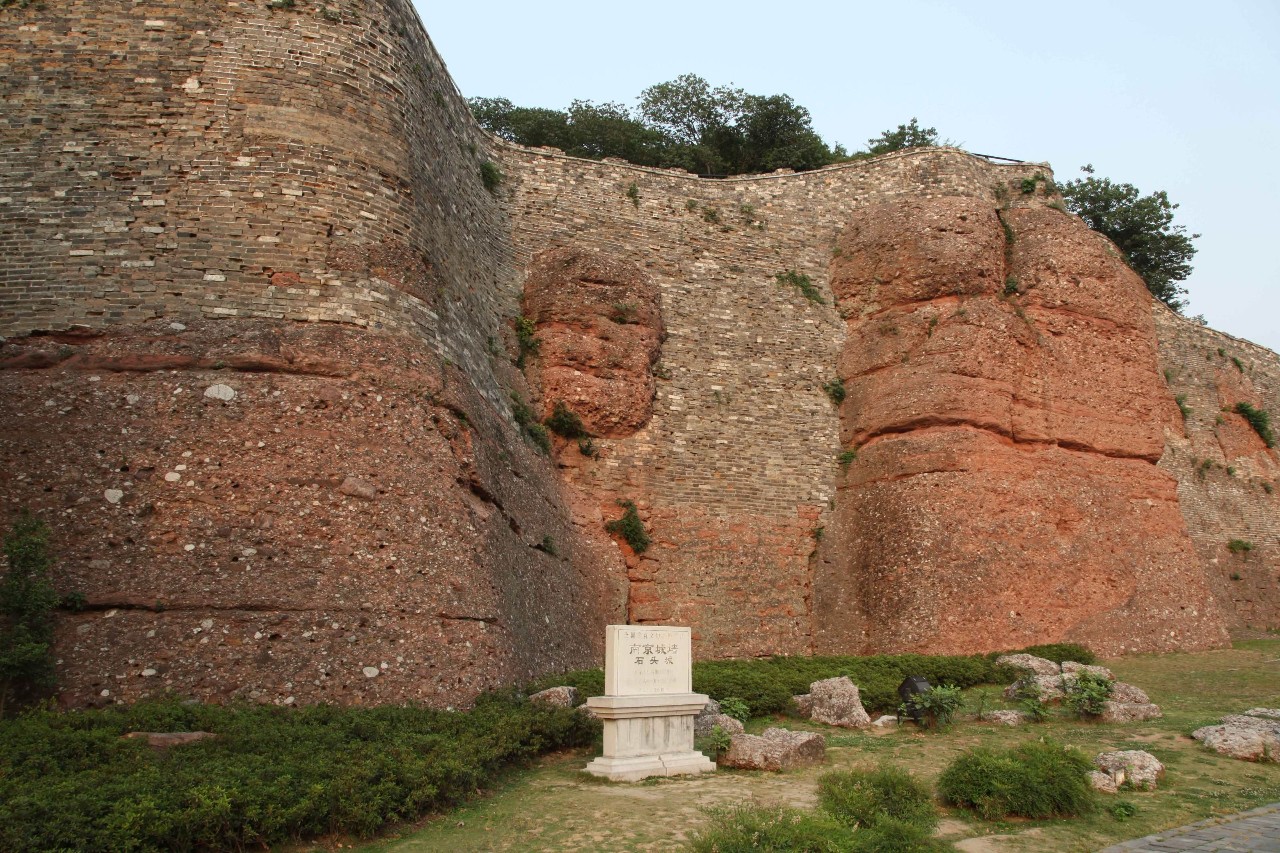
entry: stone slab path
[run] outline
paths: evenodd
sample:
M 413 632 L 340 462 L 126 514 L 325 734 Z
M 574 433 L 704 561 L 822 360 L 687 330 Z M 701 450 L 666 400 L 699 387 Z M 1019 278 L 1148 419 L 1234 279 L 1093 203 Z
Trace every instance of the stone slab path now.
M 1175 851 L 1239 851 L 1243 853 L 1280 853 L 1280 802 L 1231 816 L 1210 819 L 1108 847 L 1098 853 L 1171 853 Z

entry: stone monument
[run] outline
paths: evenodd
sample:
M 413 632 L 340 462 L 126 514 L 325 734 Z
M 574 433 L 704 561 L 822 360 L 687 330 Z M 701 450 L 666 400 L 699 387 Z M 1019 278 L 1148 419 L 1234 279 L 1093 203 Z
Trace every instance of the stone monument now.
M 636 781 L 653 776 L 668 776 L 715 771 L 715 763 L 693 749 L 695 717 L 704 707 L 709 697 L 692 692 L 690 627 L 609 625 L 606 633 L 605 696 L 588 698 L 587 705 L 604 723 L 603 755 L 588 764 L 585 771 L 615 781 Z

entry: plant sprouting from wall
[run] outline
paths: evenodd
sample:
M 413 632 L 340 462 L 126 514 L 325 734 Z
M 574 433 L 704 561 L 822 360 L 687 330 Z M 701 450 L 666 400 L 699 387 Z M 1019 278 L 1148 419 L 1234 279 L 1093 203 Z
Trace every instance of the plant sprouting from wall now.
M 820 291 L 813 283 L 810 277 L 793 269 L 788 270 L 775 274 L 775 279 L 779 285 L 794 287 L 809 300 L 818 304 L 826 304 Z
M 1246 402 L 1241 401 L 1235 405 L 1234 411 L 1244 417 L 1259 436 L 1268 448 L 1273 448 L 1275 444 L 1275 437 L 1271 427 L 1269 414 L 1266 410 L 1258 409 Z
M 516 318 L 515 325 L 518 347 L 517 367 L 524 368 L 528 356 L 537 354 L 541 344 L 540 339 L 536 337 L 536 325 L 531 319 L 521 316 Z
M 635 207 L 638 208 L 640 204 L 640 193 L 637 183 L 633 181 L 629 185 L 626 191 L 626 197 L 630 199 Z
M 480 176 L 485 189 L 492 193 L 496 193 L 498 188 L 504 180 L 504 175 L 496 164 L 489 160 L 481 161 L 479 166 Z
M 642 521 L 639 516 L 635 503 L 630 500 L 619 500 L 617 504 L 624 509 L 623 517 L 606 523 L 605 528 L 609 533 L 620 536 L 632 549 L 637 554 L 643 553 L 650 546 L 650 539 Z
M 846 389 L 842 379 L 838 377 L 827 382 L 822 385 L 823 390 L 834 404 L 838 406 L 843 402 L 846 396 Z
M 555 405 L 552 413 L 544 422 L 545 426 L 553 432 L 565 438 L 572 439 L 588 438 L 588 433 L 580 417 L 574 412 L 562 401 L 558 401 Z

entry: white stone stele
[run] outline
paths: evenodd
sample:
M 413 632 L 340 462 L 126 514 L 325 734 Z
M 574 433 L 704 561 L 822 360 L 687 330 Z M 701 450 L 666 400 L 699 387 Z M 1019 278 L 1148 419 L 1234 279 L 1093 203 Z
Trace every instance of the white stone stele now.
M 588 698 L 587 705 L 602 720 L 604 728 L 603 755 L 586 765 L 586 772 L 615 781 L 637 781 L 654 776 L 668 776 L 715 771 L 716 764 L 693 748 L 695 716 L 705 707 L 708 697 L 691 690 L 691 628 L 685 627 L 609 625 L 606 636 L 606 696 Z

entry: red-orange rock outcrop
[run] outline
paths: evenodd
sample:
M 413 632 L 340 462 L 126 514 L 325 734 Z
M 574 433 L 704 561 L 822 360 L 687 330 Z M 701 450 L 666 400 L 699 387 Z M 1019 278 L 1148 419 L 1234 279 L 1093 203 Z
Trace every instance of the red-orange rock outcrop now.
M 652 369 L 658 358 L 663 334 L 658 289 L 642 271 L 599 253 L 561 247 L 537 255 L 524 285 L 523 318 L 533 324 L 537 341 L 537 357 L 526 364 L 532 383 L 539 393 L 541 415 L 550 416 L 559 402 L 581 418 L 587 431 L 596 437 L 617 438 L 631 434 L 650 421 L 655 385 Z
M 832 651 L 860 644 L 878 650 L 972 651 L 1059 640 L 1079 640 L 1104 653 L 1213 646 L 1226 641 L 1222 617 L 1208 589 L 1177 504 L 1176 482 L 1154 465 L 1163 451 L 1163 426 L 1172 405 L 1158 373 L 1148 293 L 1108 244 L 1073 218 L 1043 205 L 998 211 L 982 201 L 957 198 L 892 202 L 871 207 L 848 223 L 830 277 L 849 329 L 840 373 L 849 392 L 841 410 L 843 444 L 856 452 L 836 500 L 836 525 L 815 588 L 818 647 Z

